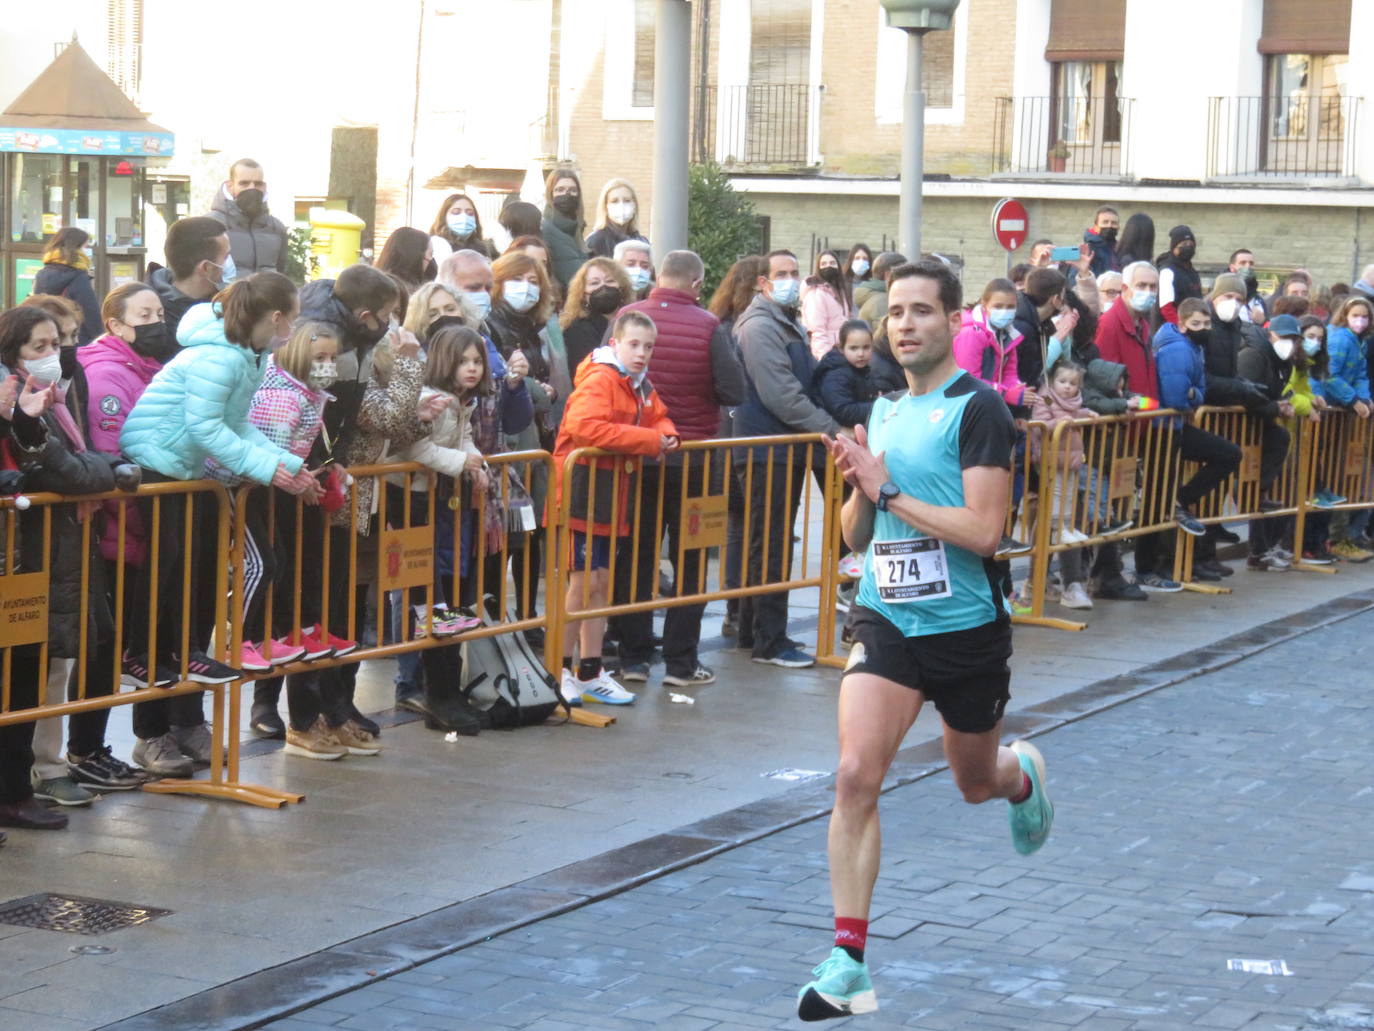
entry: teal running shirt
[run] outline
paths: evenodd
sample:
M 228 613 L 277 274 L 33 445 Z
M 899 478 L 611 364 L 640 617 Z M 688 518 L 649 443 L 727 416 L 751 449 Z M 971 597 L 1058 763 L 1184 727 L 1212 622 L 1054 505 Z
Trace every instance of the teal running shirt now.
M 965 504 L 962 471 L 979 465 L 1010 469 L 1016 428 L 1006 404 L 994 390 L 961 370 L 940 387 L 922 396 L 903 394 L 895 401 L 887 397 L 876 400 L 867 428 L 870 451 L 884 455 L 890 478 L 903 493 L 935 506 L 958 507 Z M 994 560 L 931 538 L 890 512 L 878 511 L 856 602 L 884 616 L 908 638 L 978 627 L 1010 616 Z

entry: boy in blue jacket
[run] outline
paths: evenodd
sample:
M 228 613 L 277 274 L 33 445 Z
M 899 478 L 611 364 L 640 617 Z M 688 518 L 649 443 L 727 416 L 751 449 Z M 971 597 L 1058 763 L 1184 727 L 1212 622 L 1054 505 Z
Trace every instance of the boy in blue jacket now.
M 1201 464 L 1201 468 L 1178 489 L 1174 520 L 1186 532 L 1196 536 L 1204 534 L 1207 528 L 1196 518 L 1195 507 L 1200 500 L 1220 487 L 1239 467 L 1242 455 L 1236 444 L 1197 428 L 1187 416 L 1203 404 L 1206 391 L 1205 341 L 1211 329 L 1211 314 L 1206 304 L 1202 299 L 1190 298 L 1178 304 L 1178 326 L 1165 322 L 1157 331 L 1153 344 L 1162 406 L 1177 410 L 1186 416 L 1175 421 L 1182 460 Z

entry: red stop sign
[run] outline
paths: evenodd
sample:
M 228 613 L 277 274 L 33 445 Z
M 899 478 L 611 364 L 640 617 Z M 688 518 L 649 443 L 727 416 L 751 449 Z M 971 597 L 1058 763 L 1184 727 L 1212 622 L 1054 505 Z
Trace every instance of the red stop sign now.
M 1004 198 L 995 205 L 992 214 L 992 227 L 994 235 L 999 245 L 1009 252 L 1014 251 L 1025 242 L 1028 236 L 1028 212 L 1020 201 L 1010 198 Z

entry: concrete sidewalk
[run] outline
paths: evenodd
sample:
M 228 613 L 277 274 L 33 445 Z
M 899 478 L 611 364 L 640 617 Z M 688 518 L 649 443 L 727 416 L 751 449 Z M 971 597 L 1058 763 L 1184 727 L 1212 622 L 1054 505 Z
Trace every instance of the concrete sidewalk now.
M 693 690 L 696 705 L 672 704 L 655 678 L 611 730 L 549 725 L 448 743 L 414 721 L 385 731 L 386 750 L 379 758 L 315 764 L 272 751 L 244 762 L 244 779 L 307 793 L 305 805 L 274 811 L 139 793 L 109 796 L 89 810 L 72 812 L 72 827 L 61 833 L 13 832 L 2 854 L 6 899 L 55 891 L 170 909 L 170 916 L 95 939 L 0 924 L 0 1029 L 87 1028 L 104 1024 L 357 937 L 785 791 L 794 783 L 765 776 L 781 769 L 828 772 L 834 764 L 834 670 L 787 671 L 755 665 L 736 651 L 713 651 L 706 659 L 721 673 L 718 683 Z M 1026 629 L 1016 635 L 1012 713 L 1374 584 L 1374 567 L 1343 567 L 1340 575 L 1236 573 L 1236 594 L 1156 596 L 1146 603 L 1101 603 L 1082 634 Z M 380 711 L 390 702 L 391 663 L 367 664 L 360 706 Z M 931 712 L 913 728 L 908 745 L 935 738 L 939 723 Z M 799 627 L 815 619 L 815 591 L 792 604 Z M 70 948 L 94 942 L 116 950 L 107 956 L 71 955 Z M 705 632 L 714 633 L 722 609 L 713 606 Z M 111 725 L 127 729 L 127 718 L 117 713 Z M 126 735 L 115 744 L 127 754 Z

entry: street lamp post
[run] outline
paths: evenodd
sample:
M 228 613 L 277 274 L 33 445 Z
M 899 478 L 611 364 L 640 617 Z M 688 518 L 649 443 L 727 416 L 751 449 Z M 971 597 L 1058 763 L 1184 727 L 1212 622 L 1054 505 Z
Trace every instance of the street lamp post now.
M 656 255 L 687 247 L 691 25 L 691 9 L 687 0 L 657 0 L 655 52 L 653 208 L 650 229 Z
M 904 98 L 899 221 L 899 245 L 903 254 L 914 261 L 921 253 L 922 196 L 925 98 L 922 79 L 924 33 L 935 30 L 948 30 L 959 0 L 881 0 L 890 27 L 900 28 L 907 32 L 907 60 Z

